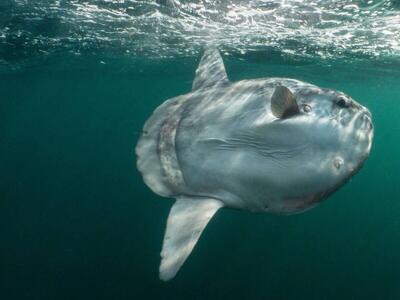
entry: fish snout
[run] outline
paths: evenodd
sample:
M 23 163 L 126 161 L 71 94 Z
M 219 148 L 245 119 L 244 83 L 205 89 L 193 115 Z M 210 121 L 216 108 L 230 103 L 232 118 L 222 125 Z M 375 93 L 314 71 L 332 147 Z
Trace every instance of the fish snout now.
M 358 128 L 364 131 L 369 132 L 373 131 L 372 115 L 370 111 L 365 107 L 353 100 L 353 104 L 356 110 L 356 119 L 358 120 L 358 124 L 359 124 Z
M 362 125 L 362 129 L 366 130 L 368 132 L 374 131 L 373 130 L 372 115 L 370 111 L 365 107 L 359 104 L 357 105 L 359 105 L 358 110 L 359 108 L 359 118 L 361 119 Z
M 362 115 L 362 120 L 363 120 L 365 125 L 364 126 L 368 131 L 372 131 L 373 129 L 372 117 L 370 112 L 366 109 L 366 110 Z
M 371 114 L 367 108 L 363 107 L 362 108 L 357 117 L 355 131 L 356 143 L 354 148 L 354 152 L 359 158 L 359 164 L 362 165 L 365 160 L 368 156 L 371 149 L 373 137 L 373 125 L 372 118 Z

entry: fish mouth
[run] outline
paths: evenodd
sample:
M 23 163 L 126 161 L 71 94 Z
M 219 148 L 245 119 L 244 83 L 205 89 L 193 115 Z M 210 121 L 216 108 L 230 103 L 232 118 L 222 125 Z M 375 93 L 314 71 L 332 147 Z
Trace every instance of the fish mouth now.
M 374 128 L 372 120 L 372 116 L 368 109 L 364 109 L 364 110 L 361 115 L 361 118 L 363 123 L 361 128 L 365 131 L 367 132 L 367 138 L 369 141 L 370 144 L 372 141 Z
M 366 129 L 371 130 L 373 130 L 372 115 L 370 111 L 365 107 L 361 105 L 359 105 L 358 110 L 359 108 L 358 117 L 360 117 L 362 121 L 366 123 L 365 125 Z
M 362 165 L 369 155 L 371 149 L 373 137 L 374 128 L 372 120 L 372 116 L 368 109 L 362 107 L 360 112 L 356 116 L 354 123 L 355 128 L 354 133 L 356 141 L 355 150 L 361 156 L 358 163 L 360 165 Z
M 355 131 L 358 136 L 358 140 L 363 140 L 363 138 L 368 138 L 366 139 L 371 140 L 374 127 L 373 124 L 372 120 L 372 116 L 369 110 L 366 108 L 360 105 L 359 111 L 357 111 L 354 117 L 352 122 L 351 120 L 349 126 L 350 124 L 354 127 Z
M 362 118 L 363 118 L 365 123 L 365 127 L 366 127 L 368 131 L 373 131 L 373 126 L 371 113 L 367 110 L 362 114 Z

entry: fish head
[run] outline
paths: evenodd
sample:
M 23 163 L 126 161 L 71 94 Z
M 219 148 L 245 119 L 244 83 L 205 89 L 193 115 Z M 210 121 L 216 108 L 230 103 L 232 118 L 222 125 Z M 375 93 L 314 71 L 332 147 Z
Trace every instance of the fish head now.
M 339 91 L 328 89 L 321 89 L 311 93 L 306 93 L 305 96 L 300 93 L 297 97 L 300 113 L 297 120 L 293 119 L 294 123 L 298 122 L 303 125 L 302 133 L 304 137 L 314 150 L 315 158 L 323 164 L 331 164 L 339 175 L 347 178 L 360 168 L 368 156 L 371 148 L 373 136 L 373 130 L 372 117 L 370 111 L 349 96 Z
M 362 167 L 370 152 L 373 136 L 373 124 L 369 110 L 347 95 L 339 91 L 328 89 L 316 88 L 292 88 L 293 93 L 287 88 L 287 92 L 292 95 L 286 95 L 285 103 L 278 103 L 274 108 L 274 95 L 271 100 L 271 111 L 277 118 L 265 128 L 264 136 L 268 139 L 268 143 L 287 156 L 281 156 L 280 165 L 273 170 L 277 174 L 275 185 L 280 187 L 280 199 L 272 210 L 283 213 L 296 213 L 312 207 L 335 191 L 345 183 Z M 279 98 L 285 97 L 285 93 L 279 92 Z

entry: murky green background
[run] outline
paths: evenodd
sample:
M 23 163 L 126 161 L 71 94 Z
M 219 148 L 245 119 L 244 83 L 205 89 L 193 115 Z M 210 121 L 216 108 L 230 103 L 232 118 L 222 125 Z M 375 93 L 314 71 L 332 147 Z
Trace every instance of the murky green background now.
M 371 110 L 375 127 L 375 137 L 371 155 L 364 167 L 351 181 L 320 206 L 303 214 L 285 217 L 223 209 L 211 221 L 191 255 L 175 279 L 167 283 L 158 280 L 159 257 L 166 219 L 172 201 L 153 194 L 145 185 L 136 169 L 134 149 L 144 122 L 158 105 L 169 97 L 189 92 L 199 57 L 180 59 L 139 59 L 60 55 L 55 59 L 25 66 L 13 71 L 3 69 L 0 75 L 0 297 L 5 300 L 24 299 L 332 299 L 400 299 L 400 205 L 399 196 L 400 160 L 399 156 L 400 108 L 400 74 L 395 62 L 384 64 L 359 62 L 303 63 L 276 61 L 272 58 L 254 59 L 225 58 L 228 75 L 233 80 L 271 76 L 291 77 L 346 92 Z

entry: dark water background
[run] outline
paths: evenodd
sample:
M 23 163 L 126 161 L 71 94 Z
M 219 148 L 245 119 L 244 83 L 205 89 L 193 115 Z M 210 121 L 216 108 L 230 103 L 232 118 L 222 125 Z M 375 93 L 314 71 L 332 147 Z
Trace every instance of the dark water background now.
M 183 45 L 162 49 L 156 56 L 149 47 L 142 51 L 150 55 L 141 55 L 135 44 L 128 44 L 132 52 L 118 51 L 122 46 L 100 42 L 95 28 L 83 28 L 84 36 L 93 30 L 92 42 L 96 41 L 104 47 L 63 42 L 60 32 L 52 33 L 59 44 L 50 44 L 39 31 L 48 32 L 49 27 L 45 26 L 32 34 L 21 10 L 34 11 L 38 6 L 26 6 L 10 1 L 0 7 L 4 15 L 12 11 L 15 25 L 19 17 L 20 29 L 16 29 L 2 19 L 8 29 L 0 40 L 0 263 L 0 300 L 33 299 L 400 299 L 400 205 L 399 196 L 400 161 L 399 154 L 400 110 L 400 63 L 396 45 L 384 53 L 376 49 L 377 40 L 371 40 L 369 50 L 362 53 L 354 47 L 347 47 L 344 54 L 334 47 L 328 51 L 324 46 L 305 49 L 305 55 L 289 55 L 289 46 L 273 47 L 249 44 L 250 52 L 230 51 L 230 42 L 221 45 L 227 54 L 224 58 L 230 80 L 236 80 L 270 76 L 292 77 L 321 86 L 343 90 L 371 110 L 375 127 L 375 138 L 370 158 L 354 179 L 318 207 L 303 214 L 287 217 L 251 213 L 225 209 L 219 211 L 207 227 L 190 257 L 174 280 L 166 283 L 158 280 L 159 257 L 166 219 L 173 200 L 154 195 L 145 185 L 136 169 L 134 149 L 144 122 L 156 107 L 166 99 L 189 91 L 199 59 L 201 45 L 192 45 L 190 54 L 184 55 Z M 33 46 L 33 37 L 43 42 L 42 46 Z M 25 40 L 18 45 L 18 32 Z M 322 55 L 313 54 L 316 49 L 322 49 Z M 394 46 L 398 40 L 386 41 Z M 70 26 L 65 35 L 72 34 Z

